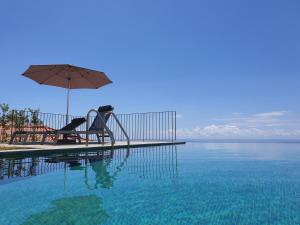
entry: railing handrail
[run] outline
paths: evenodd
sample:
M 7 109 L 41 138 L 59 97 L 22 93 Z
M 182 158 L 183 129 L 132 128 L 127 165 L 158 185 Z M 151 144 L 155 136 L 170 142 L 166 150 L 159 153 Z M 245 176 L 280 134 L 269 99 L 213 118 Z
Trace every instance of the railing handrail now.
M 90 126 L 89 125 L 89 121 L 90 113 L 95 112 L 96 112 L 98 117 L 102 120 L 101 121 L 111 140 L 111 145 L 114 146 L 115 142 L 113 134 L 109 128 L 107 126 L 104 120 L 100 114 L 98 110 L 94 109 L 90 109 L 87 114 L 86 129 L 86 146 L 88 146 L 88 141 L 89 141 L 88 139 L 89 133 L 88 131 Z M 104 144 L 103 142 L 102 144 Z
M 116 115 L 128 115 L 143 114 L 149 114 L 164 113 L 174 113 L 177 111 L 168 110 L 170 111 L 154 111 L 150 112 L 152 111 L 146 112 L 140 112 L 126 113 L 119 113 Z
M 165 111 L 153 111 L 141 112 L 125 113 L 121 113 L 115 114 L 116 116 L 123 115 L 127 115 L 144 114 L 149 114 L 166 113 L 174 113 L 177 111 L 173 110 L 167 110 Z M 66 116 L 66 114 L 57 113 L 47 112 L 42 112 L 40 111 L 35 113 L 38 115 L 44 114 L 47 115 L 64 116 Z M 23 112 L 29 114 L 27 113 L 34 114 L 30 111 L 25 109 L 23 110 L 15 109 L 11 110 L 16 113 L 18 113 Z M 77 118 L 82 117 L 81 115 L 67 115 L 71 118 Z

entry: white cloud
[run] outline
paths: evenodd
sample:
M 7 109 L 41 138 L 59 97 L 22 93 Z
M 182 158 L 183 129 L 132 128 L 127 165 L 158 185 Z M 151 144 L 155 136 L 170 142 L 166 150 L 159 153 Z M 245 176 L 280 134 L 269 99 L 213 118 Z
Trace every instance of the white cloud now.
M 279 127 L 290 123 L 293 121 L 288 120 L 282 117 L 286 115 L 287 115 L 288 111 L 275 111 L 271 112 L 268 112 L 251 115 L 240 114 L 234 113 L 232 118 L 213 119 L 214 121 L 225 122 L 232 125 L 239 126 L 259 127 L 263 126 L 272 127 Z
M 295 120 L 287 119 L 286 115 L 288 114 L 288 111 L 274 111 L 270 112 L 262 113 L 251 115 L 245 116 L 245 114 L 235 113 L 232 118 L 213 119 L 214 123 L 206 126 L 199 126 L 189 129 L 178 129 L 178 136 L 182 138 L 193 138 L 197 139 L 214 138 L 278 138 L 300 138 L 300 125 L 299 121 Z
M 183 115 L 182 114 L 178 114 L 177 112 L 176 117 L 178 119 L 184 118 L 183 117 Z
M 280 117 L 285 115 L 289 112 L 287 111 L 272 111 L 274 112 L 269 112 L 256 114 L 253 116 L 260 117 Z
M 300 138 L 300 129 L 287 130 L 281 129 L 262 129 L 247 127 L 240 127 L 226 124 L 224 125 L 210 125 L 202 127 L 198 127 L 191 129 L 180 129 L 177 131 L 178 137 L 183 138 L 205 139 L 206 138 L 217 138 L 215 139 L 222 138 L 283 138 L 285 137 Z

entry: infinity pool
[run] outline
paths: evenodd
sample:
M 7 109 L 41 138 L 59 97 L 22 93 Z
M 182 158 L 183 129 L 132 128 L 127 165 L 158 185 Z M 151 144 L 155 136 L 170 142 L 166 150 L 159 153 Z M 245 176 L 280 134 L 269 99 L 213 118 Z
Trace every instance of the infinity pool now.
M 0 158 L 0 225 L 27 224 L 60 225 L 67 224 L 89 225 L 102 224 L 127 224 L 131 225 L 140 224 L 219 224 L 300 224 L 300 144 L 237 143 L 231 144 L 189 143 L 185 145 L 127 149 L 48 155 L 33 155 L 27 158 Z

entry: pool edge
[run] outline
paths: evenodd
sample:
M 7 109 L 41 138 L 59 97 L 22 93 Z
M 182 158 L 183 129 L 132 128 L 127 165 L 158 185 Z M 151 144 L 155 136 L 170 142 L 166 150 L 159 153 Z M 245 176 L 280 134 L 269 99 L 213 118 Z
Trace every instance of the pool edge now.
M 18 156 L 25 156 L 35 154 L 50 154 L 65 153 L 80 152 L 94 150 L 101 150 L 116 149 L 131 148 L 150 147 L 155 146 L 176 145 L 182 145 L 187 143 L 183 141 L 174 141 L 172 142 L 160 142 L 132 143 L 128 146 L 127 144 L 121 144 L 113 146 L 109 145 L 98 145 L 82 146 L 70 147 L 66 148 L 66 146 L 56 146 L 53 148 L 49 149 L 45 148 L 28 149 L 6 150 L 1 150 L 0 153 L 0 157 L 11 156 L 17 155 Z

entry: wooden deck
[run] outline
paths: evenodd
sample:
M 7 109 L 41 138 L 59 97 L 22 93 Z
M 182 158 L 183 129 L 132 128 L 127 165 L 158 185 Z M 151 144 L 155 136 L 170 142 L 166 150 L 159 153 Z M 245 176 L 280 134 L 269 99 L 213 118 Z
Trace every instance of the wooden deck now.
M 0 156 L 25 154 L 34 153 L 55 153 L 68 152 L 83 151 L 107 149 L 116 148 L 114 149 L 125 148 L 129 148 L 146 147 L 151 146 L 172 145 L 185 144 L 185 142 L 177 141 L 147 141 L 143 142 L 139 141 L 132 141 L 128 147 L 127 142 L 116 142 L 113 148 L 110 142 L 103 144 L 94 144 L 90 143 L 87 147 L 85 144 L 67 145 L 16 145 L 0 144 L 0 146 L 9 147 L 15 147 L 19 149 L 13 150 L 0 150 Z

